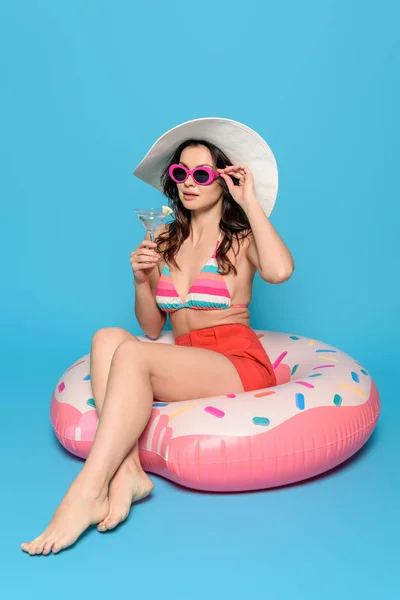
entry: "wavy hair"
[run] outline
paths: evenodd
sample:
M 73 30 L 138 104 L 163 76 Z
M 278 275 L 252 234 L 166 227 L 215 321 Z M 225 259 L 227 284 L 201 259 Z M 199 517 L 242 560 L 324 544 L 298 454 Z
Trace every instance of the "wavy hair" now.
M 170 206 L 174 213 L 174 220 L 168 224 L 167 230 L 156 237 L 157 249 L 167 264 L 173 265 L 180 270 L 175 258 L 183 242 L 190 234 L 191 211 L 185 208 L 180 200 L 176 183 L 169 177 L 169 165 L 179 163 L 182 151 L 189 146 L 205 146 L 209 150 L 213 160 L 214 168 L 224 168 L 233 164 L 221 149 L 208 141 L 197 139 L 189 139 L 182 143 L 175 151 L 162 173 L 161 178 L 161 183 L 164 195 L 168 198 Z M 220 228 L 225 234 L 221 243 L 218 248 L 216 257 L 221 273 L 225 275 L 232 271 L 237 274 L 236 268 L 226 254 L 233 246 L 233 237 L 237 242 L 239 248 L 240 240 L 251 234 L 251 228 L 247 217 L 244 211 L 233 199 L 223 178 L 218 178 L 218 183 L 223 191 L 221 218 L 219 224 Z M 235 185 L 240 184 L 237 179 L 231 176 Z

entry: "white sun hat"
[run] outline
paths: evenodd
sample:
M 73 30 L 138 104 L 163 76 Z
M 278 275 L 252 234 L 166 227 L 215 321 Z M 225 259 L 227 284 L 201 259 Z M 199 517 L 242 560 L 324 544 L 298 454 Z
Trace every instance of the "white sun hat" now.
M 191 138 L 209 141 L 221 149 L 227 156 L 233 164 L 242 164 L 247 165 L 253 175 L 256 197 L 268 218 L 271 213 L 275 204 L 278 188 L 278 173 L 276 160 L 271 149 L 264 139 L 256 132 L 244 124 L 230 119 L 214 117 L 209 117 L 188 121 L 176 126 L 165 133 L 155 142 L 146 155 L 133 171 L 134 175 L 162 192 L 161 174 L 172 157 L 174 152 L 181 143 Z

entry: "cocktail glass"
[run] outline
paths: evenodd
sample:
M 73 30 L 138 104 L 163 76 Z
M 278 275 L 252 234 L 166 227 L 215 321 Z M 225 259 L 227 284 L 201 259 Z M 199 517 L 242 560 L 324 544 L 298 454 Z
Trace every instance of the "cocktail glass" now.
M 162 209 L 161 206 L 157 208 L 150 208 L 136 209 L 135 211 L 137 215 L 145 227 L 146 231 L 150 232 L 150 237 L 152 242 L 154 242 L 154 235 L 156 230 L 161 224 L 167 215 Z

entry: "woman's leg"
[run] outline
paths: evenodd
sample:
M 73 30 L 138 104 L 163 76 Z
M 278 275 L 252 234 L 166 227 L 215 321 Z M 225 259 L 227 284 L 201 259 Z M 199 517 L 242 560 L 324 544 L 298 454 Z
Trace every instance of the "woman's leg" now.
M 98 524 L 97 530 L 103 532 L 114 527 L 128 516 L 131 504 L 148 496 L 154 488 L 154 484 L 143 470 L 140 462 L 138 442 L 137 442 L 119 467 L 110 484 L 109 491 L 110 514 L 107 519 Z M 97 411 L 101 414 L 106 393 L 107 383 L 113 355 L 120 343 L 127 340 L 140 340 L 122 328 L 111 327 L 100 329 L 93 337 L 90 358 L 90 370 L 92 391 Z
M 95 438 L 89 455 L 80 473 L 71 486 L 56 512 L 50 524 L 43 534 L 31 542 L 22 544 L 22 549 L 30 554 L 56 552 L 72 544 L 89 525 L 98 523 L 106 518 L 109 512 L 109 505 L 107 496 L 109 483 L 124 459 L 137 441 L 145 428 L 150 417 L 154 397 L 165 402 L 185 400 L 243 391 L 241 380 L 234 366 L 228 358 L 210 350 L 159 343 L 143 343 L 138 340 L 128 340 L 120 344 L 113 355 L 104 403 Z M 217 370 L 218 378 L 210 377 Z

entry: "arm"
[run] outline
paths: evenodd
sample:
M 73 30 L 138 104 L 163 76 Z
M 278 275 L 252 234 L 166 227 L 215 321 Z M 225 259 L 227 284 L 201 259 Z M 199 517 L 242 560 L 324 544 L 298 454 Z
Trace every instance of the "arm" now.
M 247 204 L 244 209 L 249 220 L 252 231 L 252 233 L 249 237 L 249 245 L 247 248 L 247 255 L 248 259 L 257 269 L 262 279 L 270 283 L 282 283 L 290 278 L 295 268 L 294 260 L 289 250 L 272 225 L 262 209 L 259 203 L 254 201 Z
M 250 239 L 250 244 L 247 249 L 247 256 L 252 265 L 258 270 L 262 279 L 271 283 L 282 283 L 291 277 L 295 267 L 292 255 L 270 222 L 255 195 L 253 175 L 246 165 L 231 165 L 222 169 L 216 169 L 225 181 L 232 197 L 242 208 L 247 215 L 253 235 Z M 239 179 L 239 184 L 234 186 L 231 176 Z
M 140 283 L 134 281 L 135 295 L 135 315 L 141 328 L 146 335 L 153 339 L 157 339 L 161 333 L 166 323 L 166 313 L 160 310 L 157 305 L 155 299 L 155 294 L 157 285 L 160 275 L 160 271 L 159 264 L 156 264 L 147 281 Z M 165 230 L 165 226 L 163 225 L 155 231 L 155 238 Z M 146 231 L 145 239 L 150 239 L 150 234 Z

